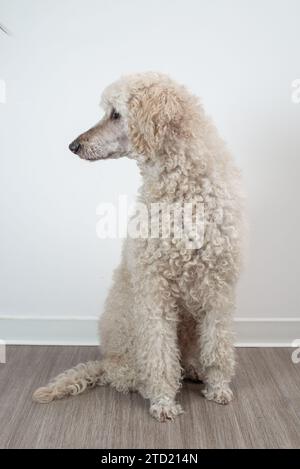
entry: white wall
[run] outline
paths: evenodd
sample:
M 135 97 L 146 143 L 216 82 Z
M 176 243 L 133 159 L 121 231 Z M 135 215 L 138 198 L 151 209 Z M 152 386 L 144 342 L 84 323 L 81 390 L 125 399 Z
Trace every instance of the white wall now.
M 134 195 L 140 181 L 135 163 L 126 159 L 90 164 L 75 157 L 68 151 L 68 143 L 79 133 L 97 121 L 100 115 L 98 104 L 102 89 L 121 74 L 152 69 L 168 73 L 201 97 L 243 170 L 249 200 L 250 244 L 247 267 L 241 283 L 237 316 L 242 317 L 300 317 L 299 265 L 300 131 L 300 106 L 291 101 L 291 82 L 299 77 L 300 5 L 299 0 L 163 0 L 0 0 L 0 21 L 14 34 L 9 37 L 0 32 L 0 78 L 6 81 L 7 103 L 0 105 L 0 202 L 1 206 L 0 253 L 0 316 L 95 316 L 101 313 L 112 271 L 120 257 L 120 240 L 99 240 L 96 236 L 96 207 L 100 201 L 116 201 L 119 194 Z

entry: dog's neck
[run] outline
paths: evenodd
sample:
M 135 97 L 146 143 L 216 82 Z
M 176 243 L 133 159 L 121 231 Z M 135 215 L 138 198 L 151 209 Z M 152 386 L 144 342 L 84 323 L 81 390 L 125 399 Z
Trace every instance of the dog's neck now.
M 141 200 L 146 203 L 159 202 L 157 201 L 173 202 L 188 199 L 191 197 L 191 188 L 194 184 L 199 186 L 199 173 L 196 166 L 194 164 L 184 165 L 184 169 L 181 165 L 175 163 L 172 165 L 166 165 L 164 159 L 162 164 L 160 161 L 152 162 L 142 162 L 138 163 L 143 182 L 139 192 Z

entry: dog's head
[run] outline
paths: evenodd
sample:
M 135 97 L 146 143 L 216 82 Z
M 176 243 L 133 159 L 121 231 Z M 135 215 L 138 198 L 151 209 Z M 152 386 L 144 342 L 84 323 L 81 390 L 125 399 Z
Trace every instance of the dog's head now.
M 96 160 L 122 157 L 126 156 L 147 161 L 152 161 L 162 156 L 166 148 L 176 146 L 179 142 L 192 137 L 193 133 L 192 124 L 198 115 L 198 109 L 194 99 L 183 87 L 176 84 L 165 75 L 149 72 L 143 74 L 139 74 L 125 77 L 110 86 L 104 91 L 101 103 L 105 113 L 100 122 L 74 140 L 69 146 L 70 150 L 81 158 L 88 160 Z

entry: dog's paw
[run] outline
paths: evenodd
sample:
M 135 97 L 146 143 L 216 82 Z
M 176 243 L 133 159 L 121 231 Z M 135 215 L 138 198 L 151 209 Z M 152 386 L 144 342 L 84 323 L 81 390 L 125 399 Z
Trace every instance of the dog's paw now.
M 224 405 L 228 404 L 233 398 L 233 394 L 229 386 L 224 386 L 220 388 L 216 388 L 208 386 L 206 386 L 202 391 L 202 393 L 206 399 L 213 401 L 219 404 Z
M 150 413 L 152 417 L 153 417 L 160 422 L 165 422 L 174 420 L 176 416 L 181 414 L 184 412 L 181 406 L 180 405 L 175 403 L 176 402 L 164 401 L 162 400 L 151 404 L 150 409 Z

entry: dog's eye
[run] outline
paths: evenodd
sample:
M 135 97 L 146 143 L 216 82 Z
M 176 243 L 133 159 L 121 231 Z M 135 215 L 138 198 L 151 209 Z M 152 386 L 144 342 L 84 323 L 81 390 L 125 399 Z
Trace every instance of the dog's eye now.
M 119 113 L 114 109 L 113 109 L 110 117 L 112 120 L 116 120 L 120 118 L 121 117 Z

